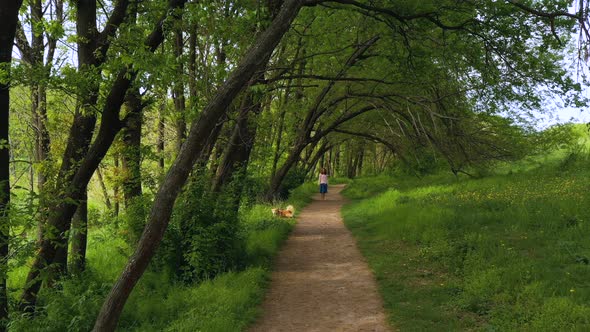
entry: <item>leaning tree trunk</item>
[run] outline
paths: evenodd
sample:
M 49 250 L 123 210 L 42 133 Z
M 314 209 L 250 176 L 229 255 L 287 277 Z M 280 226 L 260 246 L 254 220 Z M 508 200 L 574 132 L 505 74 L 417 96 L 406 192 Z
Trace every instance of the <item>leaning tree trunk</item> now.
M 267 58 L 290 27 L 304 0 L 286 0 L 277 16 L 266 30 L 248 51 L 242 60 L 203 111 L 198 120 L 193 123 L 189 135 L 178 156 L 169 171 L 157 194 L 146 226 L 136 249 L 123 272 L 111 290 L 102 307 L 94 327 L 94 331 L 114 331 L 125 303 L 133 288 L 147 267 L 167 228 L 174 203 L 194 164 L 206 144 L 209 129 L 213 128 L 222 117 L 229 105 L 255 72 L 265 65 L 262 60 Z
M 8 318 L 7 278 L 9 239 L 9 216 L 8 212 L 10 201 L 10 184 L 9 163 L 10 159 L 9 140 L 9 130 L 10 86 L 9 82 L 2 81 L 0 84 L 0 331 L 6 331 L 5 323 Z M 23 0 L 4 1 L 0 13 L 0 69 L 9 69 L 12 61 L 12 52 L 19 10 Z

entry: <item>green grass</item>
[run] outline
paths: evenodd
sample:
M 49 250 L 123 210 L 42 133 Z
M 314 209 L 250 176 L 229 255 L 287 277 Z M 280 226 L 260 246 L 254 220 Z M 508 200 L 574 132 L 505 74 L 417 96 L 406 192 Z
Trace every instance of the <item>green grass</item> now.
M 441 176 L 423 179 L 373 178 L 356 180 L 345 191 L 345 195 L 356 200 L 343 210 L 345 222 L 357 239 L 361 249 L 375 273 L 392 325 L 406 331 L 451 330 L 526 331 L 590 330 L 590 257 L 590 195 L 588 188 L 590 173 L 587 169 L 587 159 L 570 161 L 566 158 L 560 165 L 476 180 L 455 180 Z M 390 189 L 383 192 L 385 184 L 390 184 Z
M 130 299 L 120 323 L 121 330 L 138 331 L 239 331 L 252 322 L 257 314 L 257 305 L 262 300 L 268 277 L 267 270 L 261 267 L 250 267 L 243 271 L 225 273 L 212 280 L 203 282 L 197 286 L 174 285 L 169 283 L 162 285 L 160 276 L 151 281 L 147 278 L 142 278 L 143 286 L 138 289 Z

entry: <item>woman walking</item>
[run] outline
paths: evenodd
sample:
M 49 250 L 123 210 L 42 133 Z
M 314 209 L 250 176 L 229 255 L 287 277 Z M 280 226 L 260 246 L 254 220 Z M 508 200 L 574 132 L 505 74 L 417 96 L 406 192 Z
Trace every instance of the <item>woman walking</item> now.
M 327 193 L 328 187 L 328 177 L 326 168 L 321 168 L 319 176 L 319 180 L 321 199 L 324 200 L 325 200 L 325 194 Z

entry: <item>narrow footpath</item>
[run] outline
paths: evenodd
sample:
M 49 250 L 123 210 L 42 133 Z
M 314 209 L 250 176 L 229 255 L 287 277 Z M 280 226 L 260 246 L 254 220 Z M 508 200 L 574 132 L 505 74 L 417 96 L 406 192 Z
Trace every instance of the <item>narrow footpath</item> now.
M 285 331 L 391 331 L 387 324 L 382 302 L 373 276 L 357 247 L 354 239 L 342 222 L 340 211 L 343 204 L 343 199 L 340 193 L 344 185 L 331 185 L 325 201 L 319 200 L 319 193 L 314 199 L 300 214 L 294 230 L 278 255 L 276 260 L 269 290 L 262 305 L 262 316 L 249 330 L 266 332 Z

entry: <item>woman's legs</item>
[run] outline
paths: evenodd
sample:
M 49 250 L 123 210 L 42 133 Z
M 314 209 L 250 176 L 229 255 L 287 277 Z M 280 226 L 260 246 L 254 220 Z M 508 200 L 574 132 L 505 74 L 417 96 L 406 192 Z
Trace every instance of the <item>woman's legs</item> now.
M 320 184 L 320 189 L 321 199 L 324 200 L 325 200 L 325 195 L 327 192 L 327 184 Z

